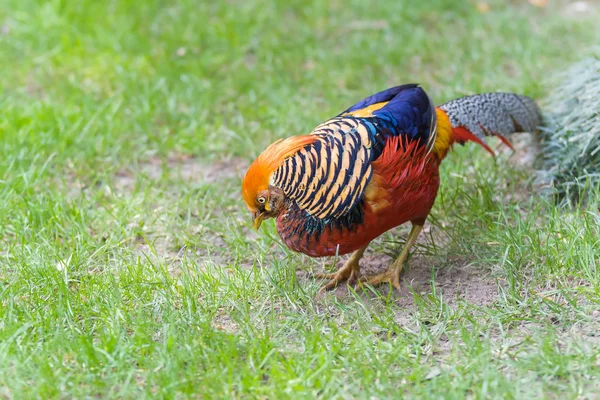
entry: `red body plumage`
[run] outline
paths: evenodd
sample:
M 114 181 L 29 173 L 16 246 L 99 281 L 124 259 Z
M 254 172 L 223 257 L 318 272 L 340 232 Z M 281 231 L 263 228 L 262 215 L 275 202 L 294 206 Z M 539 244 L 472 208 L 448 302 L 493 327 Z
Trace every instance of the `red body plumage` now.
M 375 200 L 375 205 L 366 198 L 363 223 L 353 228 L 338 229 L 325 229 L 319 237 L 311 236 L 303 238 L 301 229 L 305 222 L 305 217 L 301 211 L 290 211 L 280 214 L 276 221 L 278 233 L 287 246 L 296 251 L 315 257 L 346 254 L 364 246 L 384 232 L 409 221 L 423 222 L 433 206 L 439 186 L 439 159 L 416 142 L 406 143 L 400 136 L 389 140 L 383 153 L 373 165 L 375 178 L 381 190 L 385 192 L 384 196 Z M 386 203 L 381 207 L 380 202 Z

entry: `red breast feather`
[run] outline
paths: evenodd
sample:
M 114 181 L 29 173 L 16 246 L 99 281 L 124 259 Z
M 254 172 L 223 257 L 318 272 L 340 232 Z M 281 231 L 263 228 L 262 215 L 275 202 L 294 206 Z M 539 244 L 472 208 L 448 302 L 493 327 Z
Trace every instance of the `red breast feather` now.
M 330 225 L 318 235 L 307 235 L 305 231 L 306 221 L 306 214 L 298 208 L 293 208 L 277 217 L 277 229 L 282 239 L 291 249 L 314 257 L 340 255 L 351 252 L 366 244 L 388 230 L 409 221 L 420 221 L 425 219 L 434 203 L 439 185 L 439 160 L 416 141 L 407 142 L 404 138 L 390 138 L 381 156 L 372 164 L 374 171 L 373 178 L 366 191 L 361 205 L 363 214 L 362 222 L 349 227 L 337 227 Z

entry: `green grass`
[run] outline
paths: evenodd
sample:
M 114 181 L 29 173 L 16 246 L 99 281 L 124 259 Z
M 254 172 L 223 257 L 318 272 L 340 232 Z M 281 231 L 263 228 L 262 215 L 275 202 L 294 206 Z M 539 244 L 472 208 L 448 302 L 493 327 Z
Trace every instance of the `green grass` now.
M 279 241 L 271 221 L 257 234 L 252 232 L 236 174 L 274 138 L 309 132 L 315 125 L 368 94 L 398 83 L 420 82 L 438 102 L 472 92 L 510 90 L 541 98 L 551 90 L 544 84 L 546 77 L 567 67 L 600 39 L 596 13 L 565 18 L 561 1 L 541 9 L 524 2 L 491 1 L 489 13 L 479 13 L 473 2 L 433 1 L 196 2 L 192 1 L 61 1 L 3 0 L 0 10 L 0 138 L 0 398 L 187 398 L 381 398 L 401 396 L 423 398 L 592 398 L 600 396 L 600 271 L 600 218 L 596 209 L 562 208 L 535 194 L 526 171 L 508 166 L 505 156 L 495 162 L 476 146 L 460 148 L 442 166 L 442 189 L 431 218 L 435 240 L 426 239 L 413 255 L 407 277 L 424 276 L 417 288 L 394 295 L 387 288 L 359 293 L 342 289 L 323 295 L 305 272 L 331 264 L 291 253 Z M 396 254 L 404 229 L 384 235 L 371 254 Z M 484 287 L 494 289 L 483 301 L 468 295 Z

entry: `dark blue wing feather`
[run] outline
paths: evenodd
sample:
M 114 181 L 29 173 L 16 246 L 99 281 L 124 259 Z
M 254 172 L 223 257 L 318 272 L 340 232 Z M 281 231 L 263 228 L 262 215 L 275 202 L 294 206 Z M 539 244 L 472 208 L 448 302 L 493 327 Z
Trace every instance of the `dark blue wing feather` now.
M 373 116 L 383 119 L 390 120 L 395 128 L 395 135 L 408 135 L 412 139 L 420 139 L 424 145 L 429 141 L 431 132 L 435 126 L 435 107 L 429 97 L 422 88 L 417 86 L 403 89 L 382 108 L 373 112 Z
M 387 89 L 368 97 L 357 103 L 339 115 L 352 115 L 353 112 L 358 111 L 377 103 L 388 102 L 382 108 L 375 110 L 367 117 L 356 117 L 379 122 L 377 126 L 386 132 L 377 138 L 375 142 L 385 141 L 388 136 L 406 135 L 410 140 L 420 140 L 423 145 L 431 144 L 436 121 L 435 106 L 424 90 L 416 84 L 407 84 Z
M 407 84 L 398 86 L 384 90 L 368 97 L 360 101 L 340 114 L 339 115 L 350 112 L 356 111 L 377 103 L 389 101 L 393 99 L 397 95 L 401 92 L 406 89 L 411 89 L 419 86 L 416 84 Z

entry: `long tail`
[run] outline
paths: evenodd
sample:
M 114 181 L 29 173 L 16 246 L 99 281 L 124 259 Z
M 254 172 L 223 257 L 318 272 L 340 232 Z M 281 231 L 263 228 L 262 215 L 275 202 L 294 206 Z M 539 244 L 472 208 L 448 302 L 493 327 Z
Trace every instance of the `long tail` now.
M 448 137 L 441 147 L 444 157 L 448 147 L 456 143 L 463 144 L 469 140 L 478 143 L 493 155 L 495 155 L 493 151 L 483 140 L 488 136 L 497 136 L 508 146 L 512 149 L 512 145 L 506 137 L 512 133 L 527 132 L 535 133 L 541 122 L 541 113 L 534 100 L 528 97 L 511 93 L 487 93 L 464 97 L 450 101 L 437 108 L 438 120 L 438 129 L 445 130 Z

